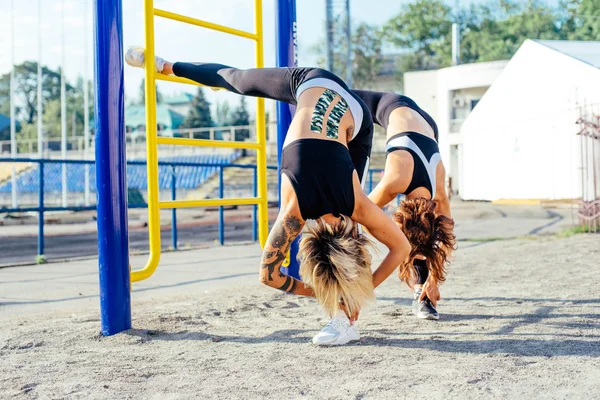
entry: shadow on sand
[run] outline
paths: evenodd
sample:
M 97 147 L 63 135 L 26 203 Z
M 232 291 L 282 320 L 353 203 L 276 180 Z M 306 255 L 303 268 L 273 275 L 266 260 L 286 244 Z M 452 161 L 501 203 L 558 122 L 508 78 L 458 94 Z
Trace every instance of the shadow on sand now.
M 600 299 L 572 300 L 509 298 L 491 297 L 470 299 L 447 299 L 464 301 L 475 300 L 556 303 L 548 306 L 542 306 L 531 312 L 514 315 L 488 314 L 443 314 L 440 322 L 422 321 L 430 327 L 429 332 L 404 332 L 385 329 L 362 330 L 363 338 L 350 346 L 398 347 L 409 349 L 420 349 L 451 353 L 494 354 L 505 354 L 523 356 L 539 356 L 546 357 L 571 356 L 600 357 L 600 349 L 598 342 L 600 335 L 592 334 L 600 329 L 600 313 L 573 314 L 560 312 L 560 306 L 600 304 Z M 279 330 L 262 337 L 212 334 L 208 331 L 170 331 L 131 329 L 127 334 L 139 337 L 144 341 L 162 340 L 167 341 L 202 341 L 243 343 L 253 345 L 273 343 L 288 343 L 309 345 L 316 330 Z M 507 321 L 502 326 L 483 331 L 463 332 L 464 323 L 457 330 L 457 322 L 469 321 L 499 319 Z M 558 329 L 563 329 L 568 332 L 535 333 L 535 326 L 543 326 Z M 387 298 L 398 304 L 406 305 L 406 299 Z M 529 326 L 530 333 L 516 332 L 517 328 Z

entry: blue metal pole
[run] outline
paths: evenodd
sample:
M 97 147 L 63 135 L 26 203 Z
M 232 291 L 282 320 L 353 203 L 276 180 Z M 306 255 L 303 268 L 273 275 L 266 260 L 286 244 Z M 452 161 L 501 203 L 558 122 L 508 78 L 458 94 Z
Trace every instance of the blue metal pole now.
M 126 160 L 124 126 L 124 94 L 122 0 L 103 0 L 95 3 L 95 140 L 98 240 L 100 297 L 101 331 L 103 335 L 112 335 L 131 328 L 130 277 L 128 246 L 127 194 L 126 181 Z
M 178 240 L 177 233 L 177 223 L 176 208 L 172 208 L 172 246 L 174 250 L 177 250 L 177 244 Z M 171 198 L 172 201 L 176 200 L 176 177 L 175 166 L 172 167 Z
M 277 63 L 277 67 L 295 67 L 298 65 L 297 58 L 297 34 L 296 11 L 296 0 L 277 0 L 276 5 L 276 13 Z M 285 103 L 277 102 L 277 135 L 278 163 L 280 169 L 281 166 L 281 155 L 284 141 L 292 119 L 295 108 Z M 288 267 L 287 273 L 296 279 L 300 279 L 299 270 L 299 266 L 297 259 L 299 237 L 292 244 L 290 250 L 290 263 Z M 281 187 L 281 171 L 279 170 L 279 187 Z
M 257 211 L 257 207 L 255 204 L 253 207 L 253 218 L 252 229 L 253 227 L 252 234 L 253 240 L 255 243 L 258 239 L 258 235 L 257 230 L 258 226 Z M 253 196 L 257 198 L 257 168 L 255 165 L 253 172 Z
M 38 204 L 39 208 L 38 217 L 38 256 L 44 256 L 44 162 L 40 160 L 39 164 L 39 190 L 38 194 L 39 199 Z
M 222 246 L 224 243 L 224 211 L 223 206 L 219 206 L 219 241 Z M 219 165 L 219 198 L 223 198 L 224 196 L 223 179 L 223 167 Z
M 373 190 L 373 170 L 369 170 L 369 189 L 368 193 L 371 193 Z

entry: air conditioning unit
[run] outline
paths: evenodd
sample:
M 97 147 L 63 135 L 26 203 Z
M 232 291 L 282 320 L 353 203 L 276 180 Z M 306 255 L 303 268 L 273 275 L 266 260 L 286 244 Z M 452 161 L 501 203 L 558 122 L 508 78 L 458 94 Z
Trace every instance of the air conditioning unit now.
M 452 99 L 452 106 L 455 108 L 462 108 L 466 107 L 467 103 L 465 97 L 461 96 L 457 96 Z

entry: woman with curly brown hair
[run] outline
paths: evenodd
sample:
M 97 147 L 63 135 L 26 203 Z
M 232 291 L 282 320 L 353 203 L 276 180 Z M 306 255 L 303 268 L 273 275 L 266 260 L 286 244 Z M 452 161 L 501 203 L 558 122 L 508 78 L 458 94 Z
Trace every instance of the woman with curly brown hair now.
M 434 120 L 410 98 L 393 93 L 357 90 L 353 91 L 366 103 L 372 115 L 374 122 L 386 129 L 387 138 L 385 171 L 381 181 L 368 197 L 381 208 L 390 203 L 398 194 L 404 194 L 407 198 L 394 213 L 393 218 L 407 237 L 412 246 L 411 255 L 399 269 L 399 277 L 414 288 L 413 312 L 418 318 L 438 320 L 439 315 L 435 307 L 440 297 L 439 286 L 446 278 L 446 265 L 451 252 L 455 248 L 454 223 L 451 217 L 449 200 L 445 186 L 445 169 L 440 156 L 438 144 L 438 130 Z
M 317 344 L 336 345 L 359 339 L 358 330 L 348 317 L 354 317 L 367 301 L 374 298 L 373 289 L 386 279 L 409 255 L 410 245 L 401 230 L 363 193 L 361 181 L 367 171 L 372 139 L 373 127 L 370 112 L 358 96 L 350 91 L 342 80 L 330 72 L 316 68 L 267 68 L 242 70 L 217 63 L 203 63 L 169 62 L 157 57 L 155 61 L 157 72 L 191 79 L 203 85 L 222 88 L 241 95 L 269 98 L 295 105 L 296 111 L 285 140 L 282 151 L 280 213 L 269 234 L 262 255 L 260 279 L 263 284 L 286 292 L 315 297 L 332 317 L 331 321 L 312 341 Z M 284 274 L 281 267 L 292 242 L 301 232 L 306 223 L 307 231 L 300 246 L 301 272 L 304 283 Z M 369 241 L 358 231 L 357 224 L 365 225 L 374 237 L 388 247 L 389 252 L 375 271 L 371 273 L 371 257 L 367 248 Z M 127 51 L 126 60 L 131 66 L 142 67 L 145 62 L 144 48 L 132 47 Z

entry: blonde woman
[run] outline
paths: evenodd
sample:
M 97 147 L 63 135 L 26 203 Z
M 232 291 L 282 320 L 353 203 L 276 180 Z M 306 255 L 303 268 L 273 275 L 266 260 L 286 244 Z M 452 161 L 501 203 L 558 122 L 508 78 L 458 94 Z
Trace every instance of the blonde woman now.
M 373 289 L 383 282 L 399 265 L 405 262 L 410 252 L 408 240 L 392 220 L 366 196 L 362 189 L 361 180 L 366 173 L 371 147 L 373 128 L 369 111 L 359 97 L 352 93 L 341 79 L 327 71 L 313 68 L 273 68 L 241 70 L 220 64 L 208 63 L 171 63 L 156 57 L 157 72 L 188 78 L 207 86 L 223 88 L 241 95 L 269 98 L 295 105 L 296 110 L 283 147 L 281 166 L 281 205 L 279 215 L 268 237 L 262 256 L 259 280 L 264 284 L 286 292 L 315 297 L 332 317 L 331 321 L 312 341 L 317 344 L 332 345 L 344 344 L 361 337 L 353 320 L 367 301 L 374 299 Z M 281 266 L 292 242 L 306 225 L 306 233 L 301 241 L 300 254 L 302 282 L 282 273 Z M 389 251 L 377 269 L 371 273 L 371 257 L 367 248 L 368 240 L 357 230 L 357 223 L 366 226 L 374 237 L 388 247 Z M 144 63 L 144 48 L 130 48 L 125 58 L 130 65 L 142 67 Z

